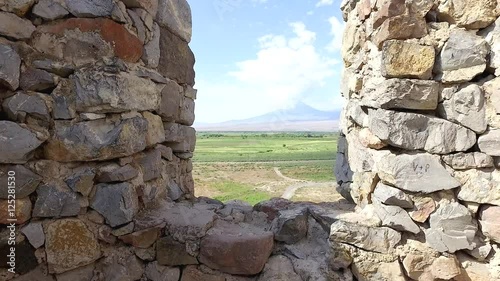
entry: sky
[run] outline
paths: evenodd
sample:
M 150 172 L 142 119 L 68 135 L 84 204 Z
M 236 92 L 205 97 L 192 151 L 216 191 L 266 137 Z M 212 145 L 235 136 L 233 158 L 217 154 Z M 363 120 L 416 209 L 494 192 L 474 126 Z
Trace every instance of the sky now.
M 193 21 L 193 34 L 190 46 L 196 57 L 196 88 L 198 92 L 196 104 L 196 123 L 213 123 L 250 118 L 280 109 L 288 108 L 301 101 L 321 110 L 338 110 L 343 106 L 339 85 L 342 68 L 340 50 L 344 25 L 339 7 L 341 0 L 188 0 L 191 6 Z

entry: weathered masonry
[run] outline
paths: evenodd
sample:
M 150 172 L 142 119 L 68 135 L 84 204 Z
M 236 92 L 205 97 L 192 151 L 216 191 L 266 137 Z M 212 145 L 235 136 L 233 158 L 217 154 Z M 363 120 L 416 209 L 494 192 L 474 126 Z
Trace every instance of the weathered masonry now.
M 206 198 L 194 198 L 191 159 L 195 146 L 194 103 L 197 93 L 194 87 L 194 56 L 188 45 L 191 39 L 191 10 L 186 0 L 0 0 L 0 280 L 33 281 L 107 281 L 150 280 L 155 281 L 352 280 L 352 272 L 346 267 L 332 267 L 337 263 L 330 260 L 328 238 L 333 209 L 343 208 L 349 212 L 353 205 L 343 203 L 316 205 L 277 199 L 252 206 L 239 202 L 224 203 Z M 10 188 L 8 182 L 15 182 L 15 210 L 9 211 Z M 11 246 L 9 241 L 15 241 L 15 261 L 10 264 Z M 7 228 L 13 218 L 15 227 Z
M 351 267 L 358 280 L 500 280 L 500 77 L 500 16 L 499 3 L 493 0 L 362 0 L 358 1 L 344 1 L 342 9 L 346 25 L 342 52 L 345 66 L 342 92 L 348 103 L 343 113 L 342 128 L 344 139 L 340 142 L 336 173 L 340 186 L 339 191 L 367 214 L 374 214 L 374 219 L 362 227 L 336 222 L 332 227 L 332 238 L 348 251 L 353 259 Z M 338 229 L 344 236 L 333 233 Z

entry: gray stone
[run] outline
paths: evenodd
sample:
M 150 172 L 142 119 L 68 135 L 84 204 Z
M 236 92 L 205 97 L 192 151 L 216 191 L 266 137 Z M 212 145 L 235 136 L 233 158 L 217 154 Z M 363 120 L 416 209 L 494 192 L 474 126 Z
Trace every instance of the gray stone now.
M 69 188 L 75 192 L 78 192 L 86 197 L 90 194 L 94 185 L 95 172 L 93 169 L 84 167 L 73 172 L 70 176 L 65 179 L 65 183 L 67 184 Z
M 87 113 L 86 113 L 80 113 L 79 117 L 84 121 L 90 121 L 95 120 L 102 119 L 106 118 L 106 114 Z
M 182 97 L 182 87 L 175 82 L 171 80 L 166 83 L 166 84 L 161 93 L 161 99 L 159 107 L 158 113 L 162 118 L 163 121 L 170 122 L 175 122 L 179 118 L 179 114 L 181 105 Z
M 161 153 L 161 157 L 166 160 L 171 161 L 173 160 L 173 153 L 171 148 L 169 147 L 163 146 L 165 145 L 158 144 L 155 148 L 155 149 L 160 151 Z
M 380 253 L 389 253 L 394 251 L 401 239 L 401 234 L 393 229 L 386 227 L 370 227 L 338 220 L 331 225 L 330 237 L 329 240 L 334 242 L 350 244 L 367 251 L 372 251 Z
M 157 115 L 153 114 L 149 112 L 143 112 L 142 115 L 148 122 L 148 127 L 146 139 L 147 145 L 149 147 L 155 146 L 156 144 L 165 142 L 165 133 L 164 128 L 161 117 Z
M 148 78 L 149 79 L 156 83 L 164 84 L 168 84 L 171 80 L 167 78 L 166 78 L 156 71 L 148 68 L 141 67 L 137 67 L 137 68 L 133 73 L 137 76 L 144 78 Z
M 132 281 L 141 280 L 142 277 L 145 271 L 143 263 L 133 254 L 133 249 L 129 248 L 122 247 L 118 247 L 109 252 L 108 255 L 100 260 L 96 265 L 95 275 L 100 274 L 97 276 L 102 276 L 102 280 L 109 280 Z
M 121 183 L 119 184 L 100 184 L 96 185 L 96 192 L 91 201 L 91 207 L 97 211 L 106 218 L 106 222 L 112 227 L 118 226 L 132 221 L 133 217 L 136 215 L 139 209 L 139 204 L 137 195 L 134 187 L 128 183 Z
M 9 195 L 7 187 L 9 172 L 11 171 L 15 173 L 16 182 L 16 198 L 21 199 L 25 198 L 35 191 L 41 181 L 41 177 L 30 170 L 21 165 L 0 165 L 0 182 L 5 183 L 0 188 L 0 199 L 8 199 L 8 195 Z
M 462 170 L 482 168 L 490 168 L 494 166 L 493 158 L 485 153 L 475 152 L 470 153 L 459 153 L 448 155 L 442 156 L 442 160 L 448 165 L 452 167 L 453 169 L 458 170 Z
M 383 141 L 393 146 L 410 150 L 424 150 L 431 153 L 438 154 L 447 154 L 453 152 L 466 151 L 472 147 L 476 142 L 476 134 L 471 130 L 461 126 L 445 120 L 431 116 L 413 113 L 406 113 L 379 109 L 369 111 L 369 128 L 375 135 Z
M 51 96 L 54 101 L 52 112 L 52 117 L 56 120 L 68 120 L 76 118 L 76 97 L 74 89 L 73 84 L 70 80 L 62 79 L 59 84 L 52 92 Z
M 102 72 L 96 69 L 85 68 L 78 71 L 71 78 L 76 86 L 76 107 L 78 112 L 107 113 L 113 112 L 142 111 L 153 111 L 157 109 L 160 101 L 160 94 L 161 88 L 148 79 L 144 79 L 128 73 L 121 73 L 115 74 Z M 138 91 L 142 94 L 137 95 Z
M 486 206 L 481 210 L 480 215 L 480 221 L 481 229 L 484 235 L 489 238 L 496 243 L 500 243 L 500 223 L 499 219 L 500 213 L 500 206 Z
M 143 175 L 143 181 L 145 182 L 156 179 L 161 176 L 162 171 L 161 152 L 155 149 L 144 153 L 141 153 L 135 156 L 135 162 L 141 170 Z
M 110 16 L 114 6 L 112 0 L 65 0 L 66 5 L 70 13 L 77 17 L 83 18 L 87 17 L 91 18 L 96 17 L 106 17 Z
M 436 70 L 441 81 L 446 83 L 457 82 L 467 82 L 471 80 L 477 75 L 485 71 L 486 67 L 487 57 L 489 50 L 488 45 L 484 39 L 476 35 L 472 32 L 460 29 L 453 29 L 450 33 L 450 39 L 447 41 L 438 57 L 436 64 Z
M 16 121 L 21 122 L 25 121 L 26 115 L 36 118 L 40 119 L 47 122 L 50 121 L 50 112 L 45 100 L 43 99 L 41 95 L 34 93 L 30 94 L 26 94 L 22 92 L 18 92 L 18 93 L 11 97 L 5 100 L 2 105 L 4 110 L 7 114 L 10 119 Z
M 181 104 L 179 118 L 178 123 L 189 126 L 193 125 L 195 118 L 195 104 L 194 100 L 189 98 L 183 97 L 181 101 Z
M 375 211 L 377 215 L 381 220 L 383 226 L 387 226 L 399 231 L 405 231 L 417 234 L 420 232 L 420 228 L 415 224 L 406 211 L 402 208 L 398 206 L 390 206 L 382 204 L 374 200 Z
M 35 0 L 4 0 L 0 1 L 0 10 L 13 13 L 21 17 L 25 15 L 30 9 L 31 7 L 35 2 Z
M 32 132 L 32 131 L 13 122 L 7 121 L 0 121 L 0 163 L 6 163 L 21 164 L 26 162 L 32 157 L 33 153 L 46 139 L 39 139 L 36 133 Z
M 168 233 L 176 240 L 183 243 L 189 240 L 196 240 L 204 236 L 209 229 L 213 226 L 216 216 L 214 212 L 206 208 L 202 205 L 189 206 L 188 204 L 176 204 L 171 208 L 169 209 L 168 213 L 163 216 L 163 219 L 166 223 L 166 232 Z
M 277 218 L 273 222 L 273 231 L 275 235 L 275 240 L 289 244 L 294 244 L 298 242 L 302 239 L 306 237 L 308 229 L 308 212 L 306 208 L 300 209 L 284 210 L 280 211 Z
M 152 281 L 169 281 L 174 280 L 176 281 L 180 279 L 180 277 L 181 273 L 179 268 L 175 267 L 170 267 L 159 265 L 157 261 L 153 261 L 155 262 L 150 263 L 146 266 L 145 273 L 146 277 Z
M 160 23 L 160 51 L 161 49 L 160 60 L 158 70 L 163 76 L 168 77 L 180 84 L 194 85 L 195 75 L 194 68 L 195 58 L 193 53 L 189 47 L 188 43 L 184 41 L 166 28 L 162 27 Z M 164 0 L 167 1 L 180 1 L 184 2 L 187 0 Z M 162 13 L 159 11 L 158 15 Z
M 115 122 L 111 119 L 103 119 L 81 122 L 73 124 L 65 121 L 56 121 L 55 123 L 53 136 L 45 147 L 45 154 L 48 159 L 64 162 L 87 161 L 114 159 L 132 155 L 145 149 L 146 145 L 145 134 L 147 130 L 147 121 L 139 116 L 134 118 L 123 120 L 119 122 Z
M 448 252 L 453 253 L 459 250 L 466 249 L 472 250 L 477 246 L 473 243 L 477 228 L 469 211 L 466 207 L 458 203 L 455 202 L 442 205 L 430 216 L 430 228 L 425 230 L 424 230 L 427 243 L 436 250 L 440 252 Z
M 487 204 L 500 205 L 500 170 L 489 171 L 485 170 L 471 169 L 472 170 L 460 171 L 455 171 L 455 177 L 460 181 L 461 185 L 457 198 L 467 202 L 473 202 L 481 204 Z
M 56 87 L 56 81 L 54 76 L 48 72 L 44 70 L 32 68 L 28 68 L 21 73 L 20 82 L 20 88 L 26 91 L 43 91 L 52 88 Z
M 27 225 L 21 229 L 21 232 L 25 235 L 32 246 L 37 249 L 43 245 L 44 245 L 45 241 L 45 236 L 41 222 L 32 222 Z
M 128 8 L 141 8 L 145 10 L 154 17 L 157 13 L 158 9 L 158 0 L 121 0 L 126 6 Z
M 181 152 L 179 153 L 186 152 L 194 152 L 196 143 L 196 131 L 194 128 L 186 126 L 180 125 L 178 131 L 178 135 L 175 137 L 179 140 L 171 142 L 170 142 L 167 136 L 167 141 L 166 145 L 172 148 L 173 152 L 176 153 Z
M 456 179 L 441 165 L 439 156 L 423 153 L 410 155 L 408 154 L 396 155 L 392 154 L 382 158 L 376 165 L 376 170 L 381 180 L 390 184 L 400 189 L 412 192 L 431 193 L 442 190 L 446 190 L 453 189 L 460 186 L 460 182 Z
M 80 211 L 80 205 L 79 198 L 82 197 L 78 195 L 63 184 L 59 183 L 51 183 L 40 185 L 37 189 L 37 198 L 33 210 L 33 217 L 39 217 L 44 218 L 57 217 L 55 218 L 74 216 L 78 215 Z
M 130 180 L 134 178 L 139 174 L 138 170 L 133 167 L 129 164 L 126 165 L 122 167 L 113 167 L 112 169 L 100 170 L 98 175 L 97 177 L 97 181 L 102 183 L 119 182 L 124 182 Z
M 478 140 L 478 144 L 480 151 L 491 156 L 500 156 L 500 130 L 491 130 L 480 136 Z
M 11 13 L 0 12 L 0 35 L 7 37 L 13 38 L 19 40 L 29 40 L 36 28 L 29 20 L 21 18 Z
M 159 239 L 156 245 L 156 258 L 159 265 L 170 266 L 179 266 L 184 265 L 199 264 L 197 258 L 189 254 L 186 250 L 186 245 L 182 243 L 176 241 L 170 237 L 164 237 Z
M 487 127 L 485 99 L 482 89 L 478 86 L 473 84 L 464 88 L 453 94 L 451 98 L 444 100 L 442 104 L 440 104 L 439 111 L 441 116 L 446 119 L 459 124 L 468 128 L 479 134 L 485 133 Z
M 154 23 L 153 28 L 152 37 L 150 41 L 146 44 L 145 43 L 142 59 L 148 67 L 155 68 L 157 68 L 159 64 L 160 56 L 160 28 L 157 23 Z
M 146 40 L 146 28 L 143 21 L 141 19 L 137 13 L 133 10 L 128 9 L 127 12 L 130 18 L 132 19 L 133 25 L 136 28 L 137 32 L 137 36 L 142 43 L 144 44 Z
M 482 36 L 489 45 L 490 49 L 490 54 L 489 67 L 495 69 L 495 74 L 496 76 L 500 75 L 500 20 L 497 19 L 494 24 L 493 24 L 477 33 Z
M 364 84 L 361 93 L 362 98 L 360 102 L 361 105 L 378 108 L 389 109 L 395 109 L 400 108 L 404 109 L 425 110 L 435 110 L 438 104 L 439 88 L 439 83 L 432 81 L 426 81 L 410 79 L 395 79 L 371 78 Z
M 62 18 L 69 14 L 69 13 L 61 4 L 54 0 L 40 0 L 33 8 L 32 13 L 37 16 L 45 20 L 54 20 Z
M 158 0 L 158 12 L 156 15 L 156 20 L 160 26 L 167 28 L 185 41 L 189 43 L 191 41 L 192 31 L 192 25 L 191 10 L 189 5 L 186 0 Z
M 20 68 L 21 60 L 19 56 L 15 50 L 8 45 L 0 44 L 0 52 L 3 56 L 0 56 L 0 85 L 4 86 L 11 90 L 16 90 L 19 86 Z
M 302 279 L 295 271 L 292 263 L 286 256 L 282 255 L 277 255 L 271 257 L 266 264 L 263 271 L 259 277 L 258 281 L 302 281 Z
M 32 62 L 32 65 L 36 68 L 45 70 L 49 72 L 65 78 L 69 77 L 70 75 L 74 73 L 74 68 L 75 67 L 70 64 L 49 59 L 39 59 L 41 60 L 36 60 Z
M 379 182 L 376 187 L 373 193 L 372 197 L 384 204 L 398 206 L 402 208 L 413 208 L 414 204 L 409 195 L 405 194 L 403 191 L 388 185 Z

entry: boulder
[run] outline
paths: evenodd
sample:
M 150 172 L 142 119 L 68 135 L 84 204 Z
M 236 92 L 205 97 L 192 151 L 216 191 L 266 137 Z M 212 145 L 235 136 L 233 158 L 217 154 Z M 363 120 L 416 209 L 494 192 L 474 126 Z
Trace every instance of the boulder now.
M 384 43 L 382 49 L 382 75 L 387 78 L 406 78 L 429 79 L 431 78 L 435 60 L 435 51 L 433 47 L 420 45 L 420 44 L 397 40 L 389 40 Z
M 414 234 L 418 234 L 420 232 L 420 228 L 415 224 L 406 211 L 402 208 L 398 206 L 390 206 L 382 204 L 374 199 L 375 212 L 382 222 L 382 225 L 385 226 L 390 227 L 396 230 L 410 232 Z
M 439 156 L 423 153 L 416 154 L 406 154 L 396 155 L 392 154 L 382 158 L 376 167 L 376 171 L 381 180 L 400 189 L 411 192 L 431 193 L 442 190 L 447 190 L 456 188 L 460 186 L 460 182 L 456 179 L 441 165 Z
M 44 121 L 49 122 L 51 117 L 49 109 L 45 100 L 44 99 L 45 97 L 40 94 L 32 93 L 34 94 L 26 94 L 22 92 L 18 92 L 18 93 L 11 97 L 5 100 L 2 105 L 3 108 L 10 120 L 21 122 L 25 121 L 27 115 Z
M 405 209 L 409 208 L 413 208 L 414 204 L 409 195 L 406 194 L 401 190 L 385 184 L 381 182 L 379 182 L 376 187 L 371 197 L 386 205 L 398 206 Z
M 85 18 L 72 18 L 60 21 L 53 24 L 39 26 L 32 39 L 32 46 L 37 50 L 41 52 L 77 66 L 80 66 L 102 60 L 103 57 L 111 58 L 115 56 L 127 62 L 136 62 L 142 57 L 143 45 L 141 41 L 135 36 L 130 33 L 124 26 L 110 19 L 102 18 L 95 19 Z M 84 4 L 94 0 L 86 0 L 80 2 Z M 71 0 L 71 1 L 79 4 L 80 0 Z
M 39 138 L 37 134 L 23 126 L 9 121 L 0 121 L 0 134 L 3 138 L 0 138 L 0 163 L 6 163 L 21 164 L 26 162 L 32 158 L 34 152 L 46 139 L 43 137 Z
M 18 54 L 13 48 L 8 45 L 0 44 L 0 52 L 2 55 L 0 58 L 0 85 L 6 87 L 11 90 L 16 90 L 19 86 L 20 72 L 20 68 L 21 60 Z
M 431 247 L 440 252 L 448 252 L 453 253 L 459 250 L 466 249 L 473 250 L 476 246 L 473 241 L 477 231 L 477 228 L 469 211 L 466 207 L 456 202 L 442 205 L 430 216 L 430 228 L 424 230 L 426 239 L 426 241 Z
M 166 28 L 160 27 L 160 58 L 158 70 L 163 76 L 168 77 L 174 80 L 179 84 L 187 84 L 193 86 L 195 75 L 193 67 L 195 62 L 194 54 L 193 53 L 186 42 Z
M 67 9 L 65 7 L 55 0 L 39 0 L 39 1 L 33 8 L 32 13 L 37 16 L 45 20 L 51 21 L 54 20 L 62 18 L 68 15 L 69 13 Z
M 159 265 L 157 261 L 155 261 L 150 263 L 146 266 L 145 273 L 146 277 L 152 281 L 164 281 L 177 280 L 177 281 L 180 279 L 181 273 L 180 269 L 176 267 L 170 267 Z
M 52 222 L 47 225 L 45 231 L 46 235 L 45 248 L 49 270 L 50 273 L 61 273 L 83 266 L 90 264 L 101 257 L 101 252 L 99 244 L 94 235 L 82 221 L 77 219 L 65 219 Z
M 437 109 L 439 93 L 439 84 L 434 81 L 426 81 L 411 79 L 395 79 L 369 78 L 364 84 L 361 94 L 362 98 L 360 102 L 363 106 L 386 109 L 399 109 L 422 110 L 432 110 Z
M 496 20 L 499 14 L 496 9 L 496 1 L 484 0 L 451 0 L 449 1 L 440 1 L 437 9 L 438 13 L 438 17 L 440 21 L 445 21 L 469 29 L 478 29 L 485 28 Z
M 43 218 L 77 216 L 80 212 L 80 200 L 81 196 L 71 190 L 65 185 L 62 183 L 57 183 L 51 183 L 40 185 L 37 189 L 37 199 L 34 206 L 33 212 L 33 216 Z
M 373 133 L 383 141 L 393 146 L 410 150 L 424 150 L 431 153 L 438 154 L 446 154 L 461 151 L 466 151 L 472 147 L 476 142 L 476 134 L 471 130 L 461 126 L 445 120 L 431 116 L 413 113 L 406 113 L 379 109 L 369 111 L 369 122 L 368 126 Z
M 26 40 L 30 39 L 32 35 L 36 28 L 29 20 L 25 19 L 19 17 L 14 14 L 0 11 L 0 35 L 18 40 Z
M 442 160 L 451 167 L 456 170 L 462 170 L 482 168 L 490 168 L 494 166 L 493 158 L 487 154 L 478 152 L 464 153 L 458 153 L 447 155 L 442 156 Z
M 443 118 L 468 128 L 479 134 L 485 133 L 487 127 L 485 99 L 482 89 L 478 86 L 474 84 L 465 87 L 452 95 L 451 99 L 446 99 L 440 104 L 439 109 L 440 114 Z
M 32 222 L 21 228 L 21 232 L 25 235 L 32 246 L 37 249 L 44 245 L 45 241 L 45 235 L 42 224 L 41 222 Z
M 450 33 L 450 38 L 445 44 L 436 62 L 436 71 L 440 80 L 445 83 L 463 82 L 467 82 L 473 79 L 475 76 L 484 72 L 486 68 L 487 58 L 489 51 L 489 47 L 485 40 L 471 32 L 461 29 L 453 29 Z
M 500 222 L 498 219 L 500 216 L 500 206 L 486 206 L 481 210 L 480 215 L 480 221 L 481 229 L 484 235 L 489 238 L 496 243 L 500 243 Z
M 122 167 L 118 167 L 114 166 L 100 170 L 97 177 L 97 182 L 103 183 L 120 182 L 124 182 L 132 179 L 139 175 L 139 171 L 129 164 Z
M 86 161 L 90 161 L 114 159 L 132 155 L 146 148 L 146 143 L 147 121 L 140 116 L 120 121 L 114 122 L 112 118 L 81 122 L 72 124 L 66 121 L 55 121 L 54 131 L 52 136 L 45 148 L 45 154 L 48 159 L 64 162 Z
M 96 192 L 90 203 L 91 207 L 105 217 L 108 224 L 113 227 L 121 225 L 132 221 L 132 220 L 139 210 L 139 204 L 136 192 L 133 186 L 128 183 L 122 183 L 118 184 L 99 184 L 95 186 Z
M 199 263 L 196 257 L 189 254 L 186 249 L 186 244 L 175 241 L 172 237 L 164 237 L 159 239 L 156 245 L 156 259 L 159 265 L 170 266 L 193 265 Z
M 455 177 L 460 181 L 461 185 L 458 195 L 457 194 L 458 199 L 468 202 L 473 202 L 481 204 L 487 204 L 500 205 L 500 173 L 499 169 L 491 171 L 486 170 L 470 169 L 472 170 L 460 171 L 455 171 Z
M 2 0 L 2 2 L 0 2 L 0 10 L 13 13 L 21 17 L 26 15 L 25 14 L 28 12 L 35 2 L 35 0 Z
M 110 16 L 113 9 L 114 5 L 112 0 L 65 0 L 66 5 L 68 9 L 68 11 L 76 17 L 81 18 L 85 18 L 106 17 Z
M 371 227 L 339 220 L 335 222 L 331 225 L 331 231 L 329 240 L 335 242 L 348 244 L 367 251 L 371 251 L 379 253 L 391 253 L 395 248 L 401 239 L 401 234 L 393 229 L 386 227 Z
M 15 182 L 16 199 L 22 199 L 27 197 L 35 191 L 41 181 L 41 177 L 30 170 L 21 165 L 0 165 L 0 182 L 5 183 L 0 188 L 0 199 L 8 199 L 9 192 L 7 186 L 9 176 L 9 172 L 14 172 L 16 181 Z
M 158 239 L 160 235 L 161 231 L 161 227 L 157 227 L 153 228 L 147 229 L 120 236 L 119 239 L 125 243 L 131 245 L 136 248 L 145 249 L 150 248 Z
M 273 225 L 273 229 L 275 236 L 275 240 L 288 244 L 292 244 L 296 243 L 306 236 L 308 228 L 308 215 L 307 209 L 300 209 L 284 210 L 279 212 L 278 217 L 274 220 Z
M 184 41 L 188 43 L 191 41 L 192 31 L 192 21 L 191 10 L 188 1 L 184 0 L 158 0 L 158 12 L 156 15 L 156 20 L 161 27 L 167 28 L 173 33 L 178 36 Z
M 157 86 L 151 81 L 128 73 L 122 72 L 117 74 L 113 73 L 104 72 L 94 68 L 84 68 L 77 71 L 71 78 L 72 81 L 76 87 L 76 108 L 78 112 L 105 113 L 117 113 L 131 111 L 153 111 L 157 109 L 160 101 L 160 96 L 161 88 Z
M 238 225 L 220 221 L 213 227 L 201 241 L 199 258 L 200 262 L 213 269 L 231 274 L 246 275 L 254 275 L 260 273 L 263 269 L 268 260 L 273 248 L 273 233 L 256 228 L 250 225 L 242 224 Z
M 71 175 L 65 179 L 65 183 L 67 184 L 69 188 L 75 192 L 78 192 L 86 197 L 90 194 L 94 185 L 95 173 L 94 169 L 86 167 L 81 167 L 83 168 L 75 169 Z
M 480 136 L 478 140 L 478 144 L 480 151 L 491 156 L 500 156 L 500 130 L 498 129 L 494 129 L 496 130 L 491 130 Z

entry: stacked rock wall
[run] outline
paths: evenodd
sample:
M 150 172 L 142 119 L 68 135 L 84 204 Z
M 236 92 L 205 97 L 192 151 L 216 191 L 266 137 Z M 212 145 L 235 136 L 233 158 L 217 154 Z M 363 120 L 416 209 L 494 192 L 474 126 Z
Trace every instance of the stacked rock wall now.
M 275 199 L 252 206 L 239 202 L 222 203 L 208 198 L 194 198 L 191 159 L 195 147 L 194 112 L 194 57 L 188 45 L 191 38 L 191 12 L 186 0 L 0 0 L 0 280 L 33 281 L 147 281 L 301 281 L 354 280 L 342 256 L 331 255 L 328 241 L 330 226 L 337 216 L 351 212 L 353 205 L 341 202 L 329 204 L 294 203 L 287 200 Z
M 338 221 L 332 227 L 331 238 L 337 248 L 346 250 L 353 260 L 350 267 L 358 280 L 500 280 L 500 80 L 499 76 L 500 24 L 500 2 L 489 0 L 348 0 L 341 3 L 346 26 L 342 50 L 345 67 L 342 94 L 348 101 L 343 113 L 342 128 L 343 139 L 339 143 L 336 172 L 340 186 L 339 191 L 367 214 L 373 214 L 373 219 L 357 225 Z

